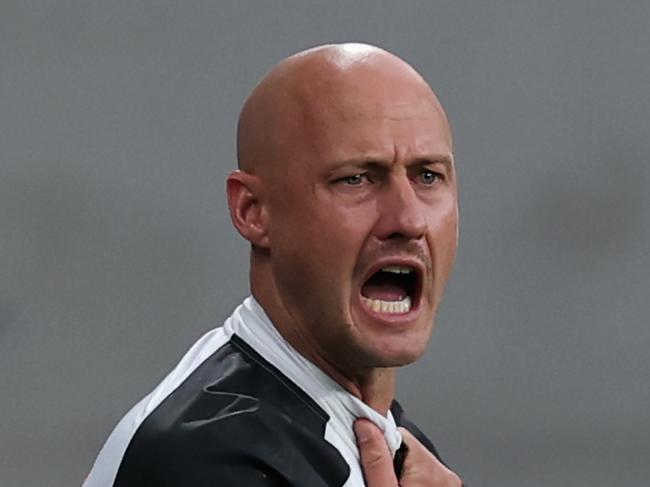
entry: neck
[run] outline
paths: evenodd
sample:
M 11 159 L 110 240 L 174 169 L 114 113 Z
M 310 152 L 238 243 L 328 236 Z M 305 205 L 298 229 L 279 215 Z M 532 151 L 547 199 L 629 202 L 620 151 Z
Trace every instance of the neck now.
M 356 369 L 345 367 L 337 360 L 329 360 L 321 354 L 301 332 L 300 326 L 292 323 L 292 319 L 275 297 L 274 289 L 269 289 L 269 285 L 261 286 L 252 274 L 251 285 L 252 294 L 267 314 L 273 324 L 286 341 L 298 352 L 313 363 L 348 392 L 361 400 L 382 415 L 386 416 L 394 397 L 395 387 L 395 368 L 370 368 Z
M 368 368 L 351 373 L 333 361 L 329 361 L 320 354 L 306 341 L 298 334 L 289 329 L 275 325 L 275 322 L 271 316 L 271 320 L 285 340 L 290 343 L 293 348 L 319 368 L 348 392 L 361 400 L 381 415 L 386 416 L 394 398 L 396 373 L 394 368 Z
M 348 383 L 347 387 L 342 381 L 337 381 L 352 394 L 358 397 L 369 406 L 384 416 L 386 416 L 394 397 L 395 385 L 395 368 L 376 368 Z

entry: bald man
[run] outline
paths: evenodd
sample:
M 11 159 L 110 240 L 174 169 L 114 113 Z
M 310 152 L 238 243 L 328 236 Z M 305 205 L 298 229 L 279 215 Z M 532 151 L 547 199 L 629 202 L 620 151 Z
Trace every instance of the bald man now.
M 250 243 L 250 295 L 219 328 L 209 332 L 194 345 L 162 383 L 123 418 L 105 444 L 84 486 L 89 487 L 327 486 L 414 487 L 461 486 L 460 478 L 440 462 L 433 444 L 406 417 L 394 397 L 396 368 L 414 362 L 425 350 L 456 251 L 458 230 L 457 192 L 450 128 L 440 103 L 423 78 L 403 60 L 377 47 L 359 44 L 321 46 L 293 55 L 276 66 L 251 93 L 240 114 L 237 143 L 239 168 L 227 180 L 228 203 L 234 228 Z

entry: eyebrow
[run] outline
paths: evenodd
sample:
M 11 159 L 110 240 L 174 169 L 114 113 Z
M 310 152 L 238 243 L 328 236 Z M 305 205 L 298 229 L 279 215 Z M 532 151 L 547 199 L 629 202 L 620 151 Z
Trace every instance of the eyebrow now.
M 367 168 L 375 166 L 389 166 L 392 164 L 386 158 L 379 154 L 370 154 L 357 157 L 347 159 L 333 163 L 328 172 L 334 172 L 342 168 L 348 167 Z M 421 155 L 405 163 L 407 167 L 438 164 L 444 165 L 449 170 L 453 170 L 454 162 L 453 154 L 429 154 Z
M 454 161 L 453 154 L 446 155 L 442 154 L 435 155 L 430 155 L 419 157 L 407 164 L 407 166 L 416 165 L 437 164 L 441 164 L 445 166 L 448 170 L 452 169 L 454 165 Z

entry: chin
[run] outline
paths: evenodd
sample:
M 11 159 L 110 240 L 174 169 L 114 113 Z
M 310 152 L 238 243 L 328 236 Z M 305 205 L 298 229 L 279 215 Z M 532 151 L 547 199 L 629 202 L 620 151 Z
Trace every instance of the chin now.
M 407 344 L 401 343 L 394 343 L 398 340 L 393 339 L 388 341 L 387 345 L 378 344 L 371 350 L 364 350 L 368 363 L 369 367 L 402 367 L 414 363 L 423 355 L 426 350 L 428 339 L 423 339 L 416 342 Z
M 399 356 L 383 357 L 375 361 L 373 367 L 376 368 L 394 368 L 403 367 L 411 364 L 415 362 L 421 355 L 401 355 Z

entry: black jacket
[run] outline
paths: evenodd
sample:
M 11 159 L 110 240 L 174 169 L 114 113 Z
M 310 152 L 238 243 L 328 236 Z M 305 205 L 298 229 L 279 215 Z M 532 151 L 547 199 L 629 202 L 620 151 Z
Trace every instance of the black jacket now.
M 343 486 L 349 474 L 349 467 L 337 449 L 323 439 L 328 416 L 313 400 L 235 334 L 229 341 L 205 361 L 144 420 L 131 440 L 117 472 L 114 487 L 278 487 L 282 486 L 319 487 Z M 437 456 L 434 446 L 418 428 L 405 417 L 398 403 L 394 402 L 391 409 L 397 424 L 406 428 Z M 396 456 L 396 469 L 400 470 L 404 452 L 400 450 Z

